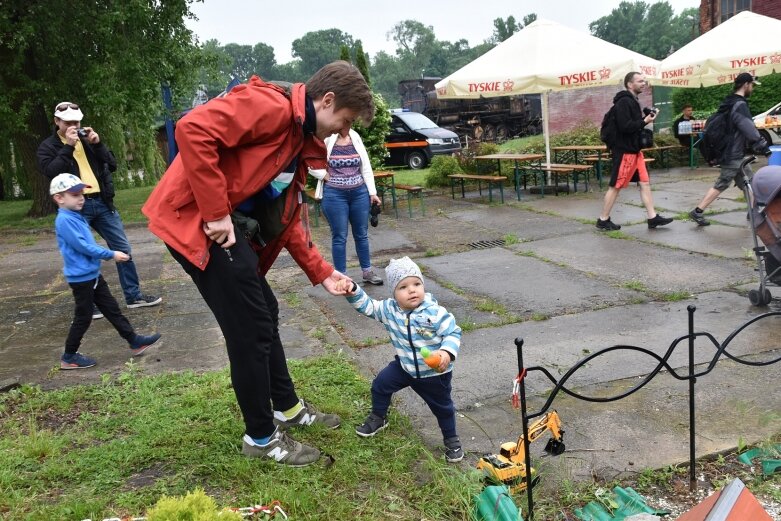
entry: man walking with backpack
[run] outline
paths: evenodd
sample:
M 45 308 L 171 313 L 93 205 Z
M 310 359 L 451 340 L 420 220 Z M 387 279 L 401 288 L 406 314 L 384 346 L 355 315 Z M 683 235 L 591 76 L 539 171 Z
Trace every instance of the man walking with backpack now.
M 674 220 L 657 214 L 654 208 L 649 176 L 641 149 L 641 133 L 645 126 L 654 121 L 657 113 L 653 110 L 642 111 L 637 97 L 644 91 L 647 83 L 644 75 L 638 72 L 629 72 L 624 79 L 625 90 L 616 94 L 613 101 L 612 116 L 607 114 L 603 126 L 609 127 L 601 130 L 601 135 L 606 142 L 613 156 L 612 163 L 612 172 L 608 190 L 604 198 L 603 210 L 596 222 L 597 229 L 608 231 L 619 230 L 621 226 L 611 222 L 610 213 L 620 191 L 634 180 L 639 181 L 641 199 L 646 209 L 648 229 L 666 225 Z
M 757 77 L 745 72 L 735 77 L 733 93 L 727 96 L 720 106 L 716 114 L 709 118 L 705 128 L 706 136 L 701 150 L 706 159 L 711 159 L 720 166 L 720 175 L 713 187 L 709 189 L 697 207 L 688 214 L 698 226 L 707 226 L 711 223 L 702 215 L 704 211 L 722 192 L 728 188 L 733 180 L 739 188 L 743 189 L 744 182 L 740 172 L 740 164 L 749 145 L 756 153 L 769 154 L 768 144 L 758 132 L 752 119 L 746 100 L 751 94 L 755 85 L 760 85 Z M 715 128 L 723 129 L 718 135 L 714 135 Z M 708 158 L 714 148 L 716 157 Z M 722 123 L 716 122 L 718 118 L 724 119 Z M 707 134 L 710 126 L 712 134 Z

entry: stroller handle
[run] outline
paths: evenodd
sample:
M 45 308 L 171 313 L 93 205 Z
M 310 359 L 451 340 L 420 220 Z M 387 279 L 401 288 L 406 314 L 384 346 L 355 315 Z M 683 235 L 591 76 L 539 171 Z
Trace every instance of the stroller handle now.
M 756 156 L 752 155 L 747 157 L 743 160 L 743 161 L 740 166 L 740 170 L 743 171 L 744 168 L 748 165 L 756 161 Z

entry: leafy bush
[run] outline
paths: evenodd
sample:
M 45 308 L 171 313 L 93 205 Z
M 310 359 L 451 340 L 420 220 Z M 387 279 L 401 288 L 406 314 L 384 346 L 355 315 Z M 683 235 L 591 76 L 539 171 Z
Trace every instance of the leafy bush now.
M 461 154 L 458 159 L 461 169 L 465 172 L 472 174 L 477 173 L 477 163 L 473 157 L 478 156 L 499 153 L 500 147 L 494 143 L 482 142 L 463 149 Z M 487 175 L 495 172 L 495 167 L 492 162 L 490 166 L 481 164 L 479 173 Z
M 437 187 L 444 187 L 449 186 L 450 181 L 447 176 L 454 174 L 459 174 L 463 172 L 460 165 L 457 157 L 453 156 L 447 156 L 439 155 L 433 157 L 429 171 L 426 176 L 424 182 L 426 186 L 430 188 Z
M 390 131 L 391 117 L 387 103 L 384 99 L 381 94 L 374 92 L 373 99 L 375 106 L 375 112 L 372 124 L 368 127 L 364 127 L 357 122 L 353 128 L 361 137 L 371 161 L 371 166 L 375 171 L 381 168 L 388 154 L 386 147 L 384 145 L 386 136 Z
M 550 136 L 550 147 L 580 145 L 603 145 L 599 137 L 599 127 L 589 122 L 585 122 L 569 131 Z M 510 141 L 503 145 L 502 152 L 511 153 L 526 153 L 545 154 L 544 136 L 540 135 Z M 683 151 L 672 154 L 668 151 L 665 157 L 665 167 L 688 165 L 688 154 Z M 657 146 L 678 145 L 678 140 L 670 133 L 655 133 L 654 141 Z M 502 165 L 502 171 L 507 173 L 508 177 L 512 175 L 513 162 L 509 161 Z M 649 168 L 657 168 L 661 166 L 655 162 L 649 164 Z M 658 153 L 650 153 L 645 156 L 658 158 Z M 551 161 L 556 160 L 552 152 Z
M 733 85 L 731 82 L 725 85 L 693 89 L 682 88 L 673 90 L 672 97 L 674 112 L 679 113 L 685 104 L 690 104 L 695 111 L 708 115 L 715 111 L 726 96 L 732 92 Z M 762 85 L 755 88 L 748 102 L 751 113 L 756 114 L 763 112 L 781 101 L 781 73 L 760 77 Z
M 197 489 L 193 492 L 188 492 L 185 497 L 162 497 L 148 513 L 147 521 L 242 521 L 242 516 L 238 513 L 225 510 L 219 512 L 213 499 L 206 495 L 202 489 Z

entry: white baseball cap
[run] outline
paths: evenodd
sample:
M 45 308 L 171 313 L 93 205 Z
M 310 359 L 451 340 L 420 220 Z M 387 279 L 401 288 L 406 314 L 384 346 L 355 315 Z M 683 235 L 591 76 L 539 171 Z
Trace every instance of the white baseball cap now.
M 78 105 L 67 101 L 59 102 L 55 107 L 54 116 L 64 121 L 81 121 L 83 118 L 83 114 Z
M 50 186 L 50 195 L 52 195 L 67 191 L 71 193 L 78 194 L 85 188 L 91 188 L 91 186 L 84 183 L 82 181 L 79 177 L 69 173 L 61 173 L 52 179 Z

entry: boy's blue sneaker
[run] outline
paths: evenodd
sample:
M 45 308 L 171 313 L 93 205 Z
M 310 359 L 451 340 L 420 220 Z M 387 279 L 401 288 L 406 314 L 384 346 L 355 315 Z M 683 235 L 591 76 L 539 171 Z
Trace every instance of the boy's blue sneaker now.
M 151 347 L 161 338 L 161 334 L 155 332 L 155 334 L 146 336 L 144 335 L 136 335 L 134 339 L 130 343 L 131 353 L 133 357 L 138 356 L 144 353 L 147 349 Z
M 96 365 L 96 361 L 89 357 L 83 355 L 77 352 L 78 353 L 64 353 L 61 358 L 60 370 L 65 370 L 82 369 L 92 367 Z

